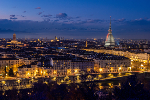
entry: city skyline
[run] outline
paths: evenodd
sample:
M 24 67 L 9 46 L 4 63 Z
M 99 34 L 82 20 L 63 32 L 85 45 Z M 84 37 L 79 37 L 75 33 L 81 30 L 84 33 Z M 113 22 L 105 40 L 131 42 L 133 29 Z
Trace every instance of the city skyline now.
M 6 0 L 8 1 L 1 0 L 0 19 L 0 32 L 1 38 L 12 38 L 12 34 L 15 33 L 17 34 L 17 38 L 40 38 L 38 37 L 47 38 L 54 38 L 54 36 L 60 37 L 81 39 L 82 38 L 86 39 L 87 38 L 96 38 L 100 39 L 101 38 L 105 39 L 108 32 L 109 26 L 109 16 L 112 16 L 112 31 L 114 38 L 137 39 L 150 39 L 148 36 L 150 32 L 150 17 L 149 8 L 150 1 L 146 0 L 143 1 L 139 0 L 135 1 L 137 2 L 126 0 L 121 1 L 117 0 L 114 1 L 110 0 L 105 1 L 101 0 L 100 1 L 94 0 L 77 0 L 73 1 L 65 0 L 45 1 L 47 0 L 41 1 L 39 0 L 35 2 L 34 0 L 27 1 L 23 0 L 21 1 L 17 0 L 11 1 L 13 0 Z

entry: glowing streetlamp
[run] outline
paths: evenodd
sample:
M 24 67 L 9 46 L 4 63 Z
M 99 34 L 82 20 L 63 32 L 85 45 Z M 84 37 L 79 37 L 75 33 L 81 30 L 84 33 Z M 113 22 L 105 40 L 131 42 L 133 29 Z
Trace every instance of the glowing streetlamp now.
M 99 70 L 101 73 L 102 69 L 102 68 L 100 68 Z
M 143 64 L 141 64 L 141 67 L 143 67 Z

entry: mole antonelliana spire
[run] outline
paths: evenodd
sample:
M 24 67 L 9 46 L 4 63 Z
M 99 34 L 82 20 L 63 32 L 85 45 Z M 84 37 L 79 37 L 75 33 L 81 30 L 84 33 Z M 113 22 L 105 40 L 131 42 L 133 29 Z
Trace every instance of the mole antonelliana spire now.
M 114 36 L 113 38 L 111 27 L 111 15 L 110 18 L 110 24 L 107 36 L 106 35 L 105 47 L 114 47 L 115 45 Z

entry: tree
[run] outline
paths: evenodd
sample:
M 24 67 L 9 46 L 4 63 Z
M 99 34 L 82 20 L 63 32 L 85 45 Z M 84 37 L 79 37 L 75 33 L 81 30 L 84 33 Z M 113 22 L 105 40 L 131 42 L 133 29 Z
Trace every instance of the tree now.
M 123 84 L 122 82 L 121 88 L 117 87 L 114 88 L 114 91 L 115 99 L 120 100 L 133 100 L 137 99 L 144 100 L 148 100 L 150 96 L 149 97 L 149 92 L 145 90 L 144 89 L 143 87 L 145 86 L 140 82 L 138 81 L 136 75 L 134 75 L 127 78 L 129 79 Z
M 13 69 L 11 67 L 8 73 L 8 75 L 13 77 L 14 76 Z

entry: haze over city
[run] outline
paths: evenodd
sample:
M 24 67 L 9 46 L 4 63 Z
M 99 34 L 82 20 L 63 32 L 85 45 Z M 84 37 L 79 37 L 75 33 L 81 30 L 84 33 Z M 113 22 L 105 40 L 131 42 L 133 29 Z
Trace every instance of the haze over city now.
M 11 38 L 13 33 L 17 33 L 17 38 L 40 38 L 38 37 L 47 38 L 54 38 L 54 36 L 69 38 L 85 38 L 83 39 L 90 38 L 103 38 L 105 39 L 108 32 L 110 18 L 109 20 L 110 15 L 112 19 L 112 33 L 114 38 L 137 39 L 149 39 L 150 27 L 150 0 L 135 0 L 137 1 L 131 0 L 76 0 L 35 0 L 0 0 L 0 32 L 1 38 Z

